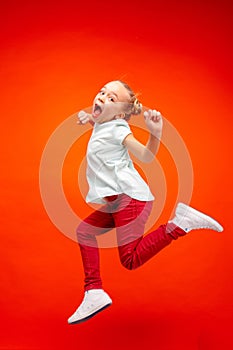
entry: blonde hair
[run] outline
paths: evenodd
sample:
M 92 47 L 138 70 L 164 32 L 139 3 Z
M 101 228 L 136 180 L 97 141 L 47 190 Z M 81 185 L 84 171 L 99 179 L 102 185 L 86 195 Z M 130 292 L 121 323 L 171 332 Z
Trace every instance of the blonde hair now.
M 134 93 L 134 92 L 128 84 L 123 81 L 119 80 L 116 80 L 119 82 L 126 88 L 130 96 L 130 105 L 128 113 L 125 113 L 125 120 L 129 120 L 132 114 L 133 115 L 138 115 L 140 114 L 142 110 L 142 106 L 141 102 L 137 99 L 137 94 Z

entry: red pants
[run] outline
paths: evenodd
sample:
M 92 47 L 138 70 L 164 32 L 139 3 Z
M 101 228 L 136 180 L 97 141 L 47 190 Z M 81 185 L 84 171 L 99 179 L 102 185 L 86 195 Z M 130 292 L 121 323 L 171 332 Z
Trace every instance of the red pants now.
M 102 283 L 100 275 L 99 258 L 99 251 L 97 243 L 96 236 L 103 234 L 116 227 L 119 256 L 123 266 L 130 270 L 135 269 L 143 264 L 165 247 L 170 244 L 172 240 L 177 238 L 186 234 L 186 232 L 172 224 L 163 225 L 154 231 L 143 237 L 146 222 L 150 214 L 152 207 L 152 202 L 139 201 L 131 198 L 124 194 L 112 196 L 106 198 L 108 202 L 101 209 L 94 212 L 83 221 L 77 228 L 77 235 L 83 263 L 85 278 L 85 284 L 84 289 L 86 290 L 102 288 Z

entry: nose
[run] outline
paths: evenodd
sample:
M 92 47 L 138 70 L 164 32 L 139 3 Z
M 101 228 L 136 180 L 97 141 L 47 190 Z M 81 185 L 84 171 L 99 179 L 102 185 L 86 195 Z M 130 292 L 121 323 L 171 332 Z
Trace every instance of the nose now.
M 103 103 L 105 102 L 106 96 L 105 94 L 101 94 L 100 96 L 99 94 L 98 100 Z

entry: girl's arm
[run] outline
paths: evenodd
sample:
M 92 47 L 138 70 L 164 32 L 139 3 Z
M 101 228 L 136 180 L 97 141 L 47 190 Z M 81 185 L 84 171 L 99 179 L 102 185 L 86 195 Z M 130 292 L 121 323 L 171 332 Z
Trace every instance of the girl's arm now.
M 78 122 L 76 122 L 80 125 L 83 125 L 88 123 L 88 122 L 93 126 L 95 124 L 92 118 L 91 114 L 86 113 L 85 111 L 80 111 L 78 114 Z
M 123 144 L 129 151 L 141 161 L 147 163 L 151 162 L 154 158 L 158 151 L 161 137 L 162 133 L 163 122 L 162 117 L 160 113 L 154 110 L 149 110 L 144 113 L 145 122 L 150 132 L 150 135 L 146 146 L 141 143 L 131 134 L 130 134 L 124 139 Z

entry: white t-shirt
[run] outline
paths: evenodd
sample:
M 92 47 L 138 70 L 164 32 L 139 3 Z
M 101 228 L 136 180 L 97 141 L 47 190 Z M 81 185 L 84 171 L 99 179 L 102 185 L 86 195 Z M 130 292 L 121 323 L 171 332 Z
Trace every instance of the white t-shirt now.
M 123 193 L 133 198 L 143 201 L 149 201 L 154 199 L 154 198 L 147 184 L 142 178 L 134 167 L 133 163 L 126 148 L 122 143 L 125 138 L 128 134 L 132 133 L 128 124 L 124 119 L 116 119 L 101 124 L 95 123 L 92 134 L 88 144 L 87 153 L 87 179 L 89 186 L 89 191 L 86 198 L 86 202 L 101 203 L 105 203 L 104 197 Z

